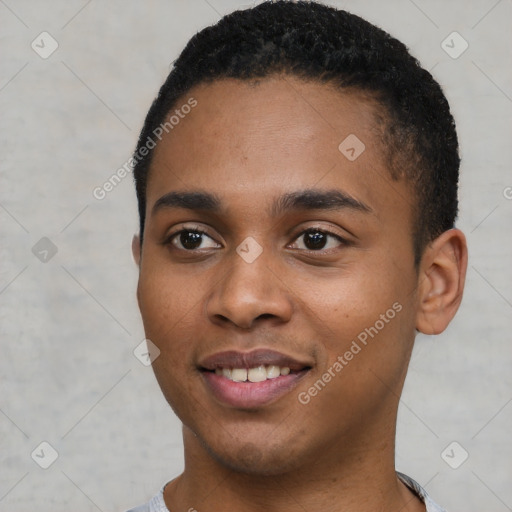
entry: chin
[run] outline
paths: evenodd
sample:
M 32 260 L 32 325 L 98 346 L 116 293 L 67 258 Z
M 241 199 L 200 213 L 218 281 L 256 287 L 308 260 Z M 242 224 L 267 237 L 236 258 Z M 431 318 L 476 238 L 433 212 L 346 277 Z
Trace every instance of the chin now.
M 233 441 L 223 446 L 212 446 L 203 441 L 202 444 L 212 458 L 222 465 L 237 473 L 245 474 L 255 476 L 272 476 L 285 474 L 294 469 L 297 465 L 297 455 L 292 454 L 283 444 L 267 446 L 261 446 L 250 441 L 244 442 L 245 441 L 234 442 Z

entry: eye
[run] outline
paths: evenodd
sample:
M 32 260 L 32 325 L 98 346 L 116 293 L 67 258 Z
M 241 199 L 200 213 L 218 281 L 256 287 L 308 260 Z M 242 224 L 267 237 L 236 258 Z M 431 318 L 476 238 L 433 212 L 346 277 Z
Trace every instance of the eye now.
M 292 245 L 292 248 L 313 251 L 318 251 L 328 249 L 335 249 L 341 245 L 345 245 L 346 243 L 341 237 L 325 231 L 316 228 L 312 228 L 302 232 Z
M 183 229 L 169 236 L 166 242 L 181 250 L 191 251 L 199 249 L 203 249 L 220 248 L 221 246 L 203 231 L 198 229 Z

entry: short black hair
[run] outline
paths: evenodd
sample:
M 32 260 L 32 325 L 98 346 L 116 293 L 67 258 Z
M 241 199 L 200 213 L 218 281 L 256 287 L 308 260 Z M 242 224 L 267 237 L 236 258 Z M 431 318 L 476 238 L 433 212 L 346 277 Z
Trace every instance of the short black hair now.
M 280 74 L 333 85 L 340 90 L 360 92 L 373 99 L 376 106 L 376 119 L 380 119 L 383 146 L 391 180 L 405 179 L 411 184 L 413 192 L 414 231 L 413 236 L 415 263 L 419 262 L 424 248 L 435 238 L 454 225 L 458 208 L 457 191 L 460 160 L 454 119 L 441 87 L 410 53 L 405 45 L 381 29 L 354 14 L 312 1 L 277 0 L 264 2 L 252 8 L 233 12 L 195 34 L 174 62 L 172 69 L 151 106 L 142 129 L 134 155 L 134 173 L 140 220 L 140 236 L 142 241 L 145 220 L 146 188 L 153 151 L 153 147 L 142 157 L 140 151 L 182 97 L 196 85 L 229 78 L 249 81 Z

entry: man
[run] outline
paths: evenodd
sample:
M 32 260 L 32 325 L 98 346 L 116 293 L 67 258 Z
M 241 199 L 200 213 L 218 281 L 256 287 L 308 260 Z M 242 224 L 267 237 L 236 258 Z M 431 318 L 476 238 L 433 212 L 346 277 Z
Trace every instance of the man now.
M 132 247 L 140 272 L 137 294 L 155 374 L 168 402 L 182 422 L 186 468 L 147 504 L 132 511 L 355 511 L 442 511 L 416 482 L 394 470 L 394 443 L 397 409 L 416 332 L 440 334 L 456 313 L 462 297 L 467 260 L 465 236 L 455 228 L 459 155 L 454 122 L 441 88 L 397 40 L 357 16 L 316 3 L 279 1 L 232 13 L 194 36 L 180 55 L 147 116 L 133 160 L 140 217 L 140 233 Z

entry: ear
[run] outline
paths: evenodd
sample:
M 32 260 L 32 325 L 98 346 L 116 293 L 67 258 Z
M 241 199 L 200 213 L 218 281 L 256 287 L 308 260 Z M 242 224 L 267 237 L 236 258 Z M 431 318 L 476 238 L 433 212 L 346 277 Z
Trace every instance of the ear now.
M 140 240 L 140 236 L 138 235 L 134 235 L 132 241 L 132 254 L 135 262 L 137 266 L 140 266 L 141 248 Z
M 458 309 L 462 299 L 468 259 L 466 238 L 459 229 L 450 229 L 439 236 L 426 248 L 420 264 L 418 306 L 416 322 L 416 329 L 425 334 L 438 334 L 444 331 L 454 316 Z

